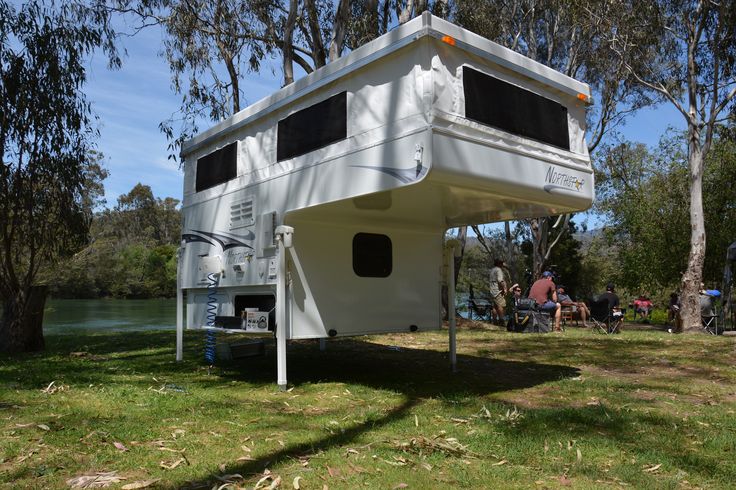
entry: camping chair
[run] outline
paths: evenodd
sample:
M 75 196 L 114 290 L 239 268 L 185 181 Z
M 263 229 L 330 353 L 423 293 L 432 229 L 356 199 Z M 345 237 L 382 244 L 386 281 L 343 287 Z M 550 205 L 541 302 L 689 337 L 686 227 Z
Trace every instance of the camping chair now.
M 567 305 L 561 305 L 561 325 L 563 329 L 567 322 L 574 322 L 574 316 L 577 310 L 577 305 L 569 304 Z
M 619 329 L 623 317 L 620 315 L 614 316 L 614 312 L 610 308 L 608 300 L 604 298 L 590 303 L 590 316 L 593 326 L 593 330 L 606 334 L 616 333 Z
M 469 293 L 467 305 L 468 309 L 468 319 L 473 320 L 473 315 L 482 320 L 490 320 L 493 305 L 486 299 L 476 299 L 472 284 L 469 289 Z
M 715 302 L 715 298 L 706 294 L 700 294 L 701 321 L 703 330 L 708 333 L 714 335 L 718 335 L 718 316 L 716 312 Z
M 550 315 L 546 312 L 539 310 L 534 299 L 527 298 L 523 298 L 516 301 L 513 308 L 512 317 L 512 331 L 516 332 L 531 333 L 548 333 L 550 330 Z

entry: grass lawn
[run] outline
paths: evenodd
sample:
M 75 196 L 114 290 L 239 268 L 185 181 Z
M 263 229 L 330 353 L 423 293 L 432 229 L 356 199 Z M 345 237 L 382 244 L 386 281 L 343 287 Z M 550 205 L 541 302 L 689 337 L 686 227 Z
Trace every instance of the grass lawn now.
M 492 331 L 481 324 L 466 323 L 458 332 L 458 373 L 448 372 L 446 331 L 329 341 L 327 351 L 320 353 L 317 342 L 295 342 L 289 345 L 289 392 L 279 392 L 275 384 L 275 351 L 267 344 L 266 356 L 219 365 L 209 374 L 203 358 L 203 333 L 187 332 L 185 362 L 174 362 L 174 332 L 107 333 L 47 336 L 47 352 L 28 356 L 0 357 L 0 485 L 10 488 L 69 488 L 69 479 L 101 472 L 114 488 L 236 488 L 369 489 L 430 488 L 733 488 L 736 481 L 736 353 L 734 339 L 704 335 L 678 336 L 656 331 L 627 331 L 614 337 L 570 327 L 564 334 L 529 335 Z

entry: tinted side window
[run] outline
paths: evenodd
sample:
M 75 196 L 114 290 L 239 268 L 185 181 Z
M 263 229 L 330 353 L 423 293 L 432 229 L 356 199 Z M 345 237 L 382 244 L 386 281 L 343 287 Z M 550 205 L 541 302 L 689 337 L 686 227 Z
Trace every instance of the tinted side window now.
M 463 67 L 463 82 L 466 117 L 472 120 L 564 149 L 569 150 L 569 141 L 567 107 L 534 93 L 467 67 Z
M 277 151 L 277 160 L 280 161 L 304 154 L 328 145 L 347 137 L 347 92 L 342 92 L 323 101 L 297 112 L 278 122 Z
M 202 191 L 233 179 L 237 176 L 237 143 L 232 143 L 197 160 L 196 175 L 196 192 Z
M 364 233 L 357 233 L 353 239 L 353 268 L 356 275 L 363 277 L 388 277 L 392 271 L 392 244 L 391 240 L 388 236 L 380 234 Z

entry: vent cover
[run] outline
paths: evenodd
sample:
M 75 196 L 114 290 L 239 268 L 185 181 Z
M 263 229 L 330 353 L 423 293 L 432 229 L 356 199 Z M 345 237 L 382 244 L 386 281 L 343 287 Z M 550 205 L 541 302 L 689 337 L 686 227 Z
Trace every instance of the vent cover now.
M 253 225 L 255 220 L 254 219 L 253 198 L 251 197 L 235 203 L 230 206 L 230 230 L 233 230 Z

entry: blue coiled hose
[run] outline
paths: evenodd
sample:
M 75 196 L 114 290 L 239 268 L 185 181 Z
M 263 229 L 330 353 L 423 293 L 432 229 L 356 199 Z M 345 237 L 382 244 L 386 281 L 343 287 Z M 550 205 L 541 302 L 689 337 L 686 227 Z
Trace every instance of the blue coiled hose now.
M 207 277 L 209 282 L 208 287 L 207 313 L 206 318 L 208 327 L 214 327 L 217 310 L 217 296 L 218 275 L 214 273 L 210 273 Z M 205 359 L 210 365 L 214 365 L 216 353 L 217 336 L 215 330 L 206 330 L 205 347 Z

